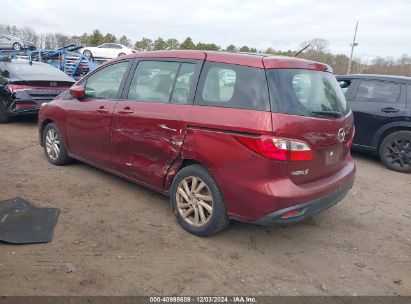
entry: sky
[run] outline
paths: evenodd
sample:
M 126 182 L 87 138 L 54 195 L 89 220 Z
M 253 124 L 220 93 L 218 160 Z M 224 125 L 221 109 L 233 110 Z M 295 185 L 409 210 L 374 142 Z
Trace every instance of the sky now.
M 353 56 L 368 60 L 378 56 L 395 58 L 407 53 L 411 55 L 411 0 L 347 0 L 343 1 L 327 0 L 215 0 L 153 0 L 149 1 L 135 0 L 107 1 L 87 0 L 56 1 L 52 0 L 0 0 L 2 13 L 0 23 L 21 26 L 29 26 L 39 33 L 60 32 L 71 35 L 91 32 L 97 28 L 104 34 L 108 32 L 118 36 L 124 34 L 134 42 L 144 37 L 154 39 L 158 37 L 169 38 L 176 38 L 181 41 L 189 36 L 196 42 L 214 43 L 223 47 L 232 44 L 239 46 L 246 45 L 264 50 L 268 47 L 281 50 L 298 50 L 303 41 L 315 38 L 323 38 L 330 42 L 329 48 L 332 53 L 349 55 L 356 22 L 359 21 L 357 40 L 359 44 Z

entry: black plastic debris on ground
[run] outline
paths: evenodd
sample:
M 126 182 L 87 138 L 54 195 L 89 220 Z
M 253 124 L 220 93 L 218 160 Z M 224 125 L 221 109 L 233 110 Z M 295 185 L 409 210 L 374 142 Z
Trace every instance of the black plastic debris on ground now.
M 33 205 L 29 202 L 20 197 L 16 197 L 8 200 L 0 201 L 0 241 L 15 244 L 43 243 L 50 242 L 52 238 L 54 230 L 60 210 L 56 208 L 39 208 Z

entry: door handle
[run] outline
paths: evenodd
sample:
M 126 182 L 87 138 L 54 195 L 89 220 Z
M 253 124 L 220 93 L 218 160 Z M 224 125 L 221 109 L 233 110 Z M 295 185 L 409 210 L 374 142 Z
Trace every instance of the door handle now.
M 108 113 L 109 111 L 110 110 L 102 106 L 100 107 L 96 110 L 98 113 Z
M 382 108 L 381 111 L 387 113 L 395 113 L 399 112 L 399 109 L 398 109 L 391 107 L 385 107 L 387 108 Z
M 119 110 L 118 113 L 121 114 L 130 114 L 135 112 L 129 107 L 125 107 L 123 110 Z

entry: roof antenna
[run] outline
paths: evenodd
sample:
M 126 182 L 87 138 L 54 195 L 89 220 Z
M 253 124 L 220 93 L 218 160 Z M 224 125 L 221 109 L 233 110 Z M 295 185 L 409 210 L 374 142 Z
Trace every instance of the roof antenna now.
M 295 54 L 294 57 L 298 57 L 300 54 L 301 53 L 311 45 L 312 44 L 307 44 L 306 46 Z

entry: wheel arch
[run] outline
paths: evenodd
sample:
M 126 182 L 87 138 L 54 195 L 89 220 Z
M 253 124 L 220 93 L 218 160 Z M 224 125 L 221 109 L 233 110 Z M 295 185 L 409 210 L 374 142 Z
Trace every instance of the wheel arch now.
M 376 149 L 377 153 L 378 153 L 380 146 L 381 143 L 384 139 L 386 137 L 394 132 L 406 130 L 407 131 L 411 131 L 411 122 L 407 122 L 405 121 L 403 122 L 396 122 L 390 123 L 381 127 L 375 134 L 373 140 L 373 146 L 377 148 Z
M 193 165 L 199 165 L 205 167 L 200 161 L 190 158 L 184 158 L 180 159 L 176 159 L 169 168 L 165 177 L 163 186 L 164 190 L 168 193 L 170 189 L 171 185 L 172 182 L 176 174 L 182 169 L 188 166 Z
M 54 123 L 54 121 L 50 119 L 45 119 L 42 123 L 40 127 L 39 134 L 40 141 L 40 145 L 43 146 L 44 142 L 43 144 L 43 133 L 44 129 L 48 124 L 53 123 Z

